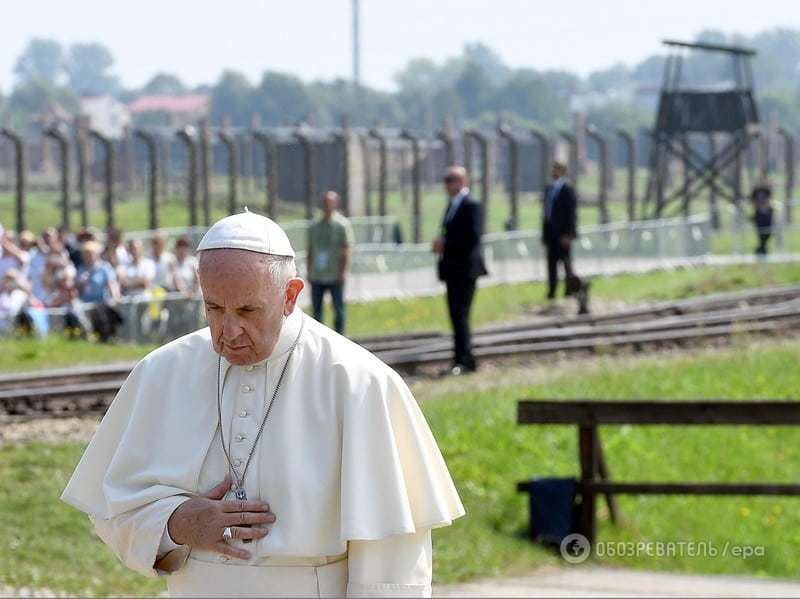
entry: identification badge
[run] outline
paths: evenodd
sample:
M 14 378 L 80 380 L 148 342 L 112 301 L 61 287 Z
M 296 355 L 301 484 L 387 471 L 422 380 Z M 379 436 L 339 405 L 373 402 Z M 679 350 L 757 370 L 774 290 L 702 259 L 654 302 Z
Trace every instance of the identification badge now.
M 319 251 L 315 253 L 315 265 L 317 269 L 323 270 L 327 268 L 329 263 L 329 256 L 327 251 Z

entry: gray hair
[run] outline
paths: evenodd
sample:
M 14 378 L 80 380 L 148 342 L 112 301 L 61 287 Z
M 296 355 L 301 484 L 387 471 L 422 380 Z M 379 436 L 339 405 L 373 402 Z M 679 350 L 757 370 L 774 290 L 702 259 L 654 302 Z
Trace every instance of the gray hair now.
M 297 269 L 295 259 L 289 256 L 268 255 L 263 255 L 264 262 L 267 266 L 273 284 L 280 288 L 283 293 L 287 290 L 289 281 L 297 276 Z
M 257 254 L 253 252 L 247 252 L 258 257 L 258 261 L 266 266 L 272 283 L 283 293 L 287 290 L 289 281 L 293 278 L 297 277 L 297 269 L 294 257 L 268 254 Z M 202 261 L 202 256 L 207 252 L 216 250 L 203 250 L 197 253 L 199 257 Z M 197 269 L 199 274 L 199 269 L 200 263 L 198 262 Z

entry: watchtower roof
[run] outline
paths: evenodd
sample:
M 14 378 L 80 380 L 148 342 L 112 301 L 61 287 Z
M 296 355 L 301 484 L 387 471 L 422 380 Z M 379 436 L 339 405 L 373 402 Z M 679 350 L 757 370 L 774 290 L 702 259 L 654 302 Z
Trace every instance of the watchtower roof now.
M 721 52 L 747 56 L 754 56 L 758 53 L 753 49 L 738 46 L 713 44 L 698 42 L 686 42 L 674 40 L 662 40 L 662 43 L 667 46 L 693 49 L 697 50 Z

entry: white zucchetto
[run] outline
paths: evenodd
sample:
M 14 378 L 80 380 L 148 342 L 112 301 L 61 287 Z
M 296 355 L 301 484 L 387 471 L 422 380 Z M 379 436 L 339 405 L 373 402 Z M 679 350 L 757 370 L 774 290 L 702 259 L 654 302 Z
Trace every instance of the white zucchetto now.
M 213 249 L 239 249 L 279 256 L 295 257 L 295 253 L 285 232 L 279 225 L 269 218 L 250 212 L 245 208 L 244 212 L 223 218 L 210 227 L 200 242 L 197 248 L 197 252 Z

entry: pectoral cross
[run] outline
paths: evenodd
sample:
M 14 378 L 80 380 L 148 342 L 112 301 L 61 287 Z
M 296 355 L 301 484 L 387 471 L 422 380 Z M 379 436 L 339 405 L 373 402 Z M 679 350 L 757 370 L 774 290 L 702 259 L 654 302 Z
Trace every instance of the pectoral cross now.
M 243 501 L 247 500 L 247 495 L 244 487 L 237 483 L 237 485 L 234 491 L 234 495 L 237 500 Z M 242 542 L 248 544 L 252 542 L 252 539 L 246 539 Z M 241 526 L 249 528 L 252 525 L 243 525 Z

